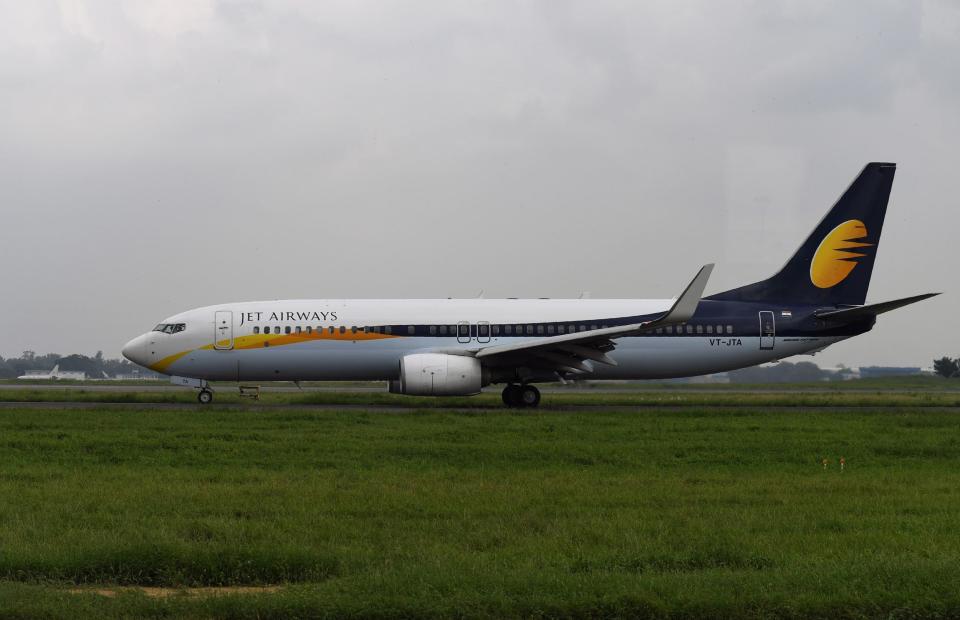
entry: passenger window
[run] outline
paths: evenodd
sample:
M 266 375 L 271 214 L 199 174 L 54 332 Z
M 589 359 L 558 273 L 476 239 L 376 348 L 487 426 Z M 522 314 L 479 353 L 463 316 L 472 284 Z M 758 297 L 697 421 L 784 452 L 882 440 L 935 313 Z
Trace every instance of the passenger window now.
M 657 328 L 655 331 L 656 334 L 659 335 L 663 333 L 663 328 Z
M 492 328 L 492 332 L 493 336 L 499 336 L 500 334 L 500 326 L 498 325 L 493 325 Z
M 731 334 L 733 333 L 733 329 L 732 325 L 728 325 L 727 324 L 726 329 L 727 334 Z
M 586 331 L 586 325 L 581 324 L 579 327 L 579 331 L 581 332 Z
M 529 335 L 533 335 L 534 331 L 534 329 L 533 325 L 527 325 L 526 328 L 526 333 Z
M 593 324 L 590 326 L 590 330 L 595 330 L 599 327 L 595 324 Z
M 312 326 L 306 326 L 305 330 L 308 335 L 311 334 L 312 334 Z
M 335 333 L 335 327 L 333 326 L 329 326 L 328 331 L 329 334 L 332 335 Z
M 430 326 L 429 327 L 429 333 L 432 337 L 433 336 L 437 335 L 437 326 L 433 325 L 432 325 Z
M 351 328 L 351 332 L 352 334 L 356 334 L 358 332 L 358 328 L 356 326 L 352 326 Z
M 260 333 L 260 329 L 258 325 L 253 328 L 253 332 L 255 335 Z
M 558 325 L 557 328 L 557 333 L 560 334 L 564 334 L 565 332 L 565 326 L 563 325 Z
M 505 335 L 512 335 L 512 325 L 505 325 L 504 327 L 504 331 Z
M 271 333 L 271 329 L 269 326 L 265 326 L 263 332 L 265 334 L 269 334 Z
M 607 329 L 608 327 L 608 325 L 604 324 L 600 327 L 603 329 Z
M 717 325 L 716 328 L 716 333 L 718 334 L 722 334 L 723 332 L 723 326 L 721 325 Z
M 692 325 L 688 325 L 687 324 L 686 329 L 687 334 L 693 334 L 693 327 Z
M 439 332 L 441 336 L 446 336 L 448 333 L 448 326 L 446 325 L 441 325 L 439 328 Z
M 342 335 L 346 333 L 346 327 L 344 326 L 340 326 L 339 329 L 339 333 Z
M 302 329 L 301 326 L 296 326 L 295 330 L 297 334 L 301 334 L 302 333 Z
M 411 325 L 409 325 L 408 328 L 408 334 L 411 335 L 415 335 L 415 326 Z
M 384 330 L 386 334 L 392 334 L 392 327 L 390 326 L 385 326 Z
M 281 330 L 279 326 L 275 326 L 274 329 L 274 333 L 276 334 L 280 334 L 281 332 Z
M 698 334 L 702 334 L 703 332 L 703 326 L 699 324 L 696 327 L 696 333 Z
M 547 334 L 549 335 L 553 335 L 555 332 L 555 326 L 553 325 L 548 325 L 547 328 Z
M 665 328 L 667 334 L 672 334 L 673 332 L 673 326 L 668 325 Z
M 544 326 L 542 325 L 537 325 L 536 330 L 538 335 L 540 335 L 544 334 Z
M 708 334 L 712 334 L 713 332 L 713 326 L 711 325 L 707 325 L 706 328 L 706 330 Z
M 289 326 L 285 326 L 284 331 L 285 334 L 290 334 L 291 332 L 291 327 Z

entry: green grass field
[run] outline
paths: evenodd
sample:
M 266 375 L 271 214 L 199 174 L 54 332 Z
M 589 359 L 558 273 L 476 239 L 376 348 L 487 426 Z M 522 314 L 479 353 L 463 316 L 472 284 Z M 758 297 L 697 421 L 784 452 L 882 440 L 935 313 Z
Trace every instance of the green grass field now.
M 701 401 L 658 402 L 616 400 L 649 395 L 598 395 L 610 409 L 509 411 L 493 407 L 494 396 L 483 396 L 475 409 L 412 408 L 401 413 L 297 409 L 242 410 L 237 408 L 146 410 L 133 403 L 120 408 L 68 410 L 0 409 L 0 617 L 481 617 L 528 616 L 711 617 L 957 617 L 960 613 L 960 412 L 951 394 L 887 394 L 886 409 L 872 409 L 879 401 L 859 402 L 860 409 L 834 409 L 875 394 L 785 395 L 837 400 L 763 410 L 714 407 L 781 395 L 692 394 Z M 153 598 L 130 586 L 195 587 L 281 585 L 269 593 Z M 340 397 L 335 394 L 292 394 L 277 399 Z M 94 593 L 97 588 L 114 588 L 115 598 Z

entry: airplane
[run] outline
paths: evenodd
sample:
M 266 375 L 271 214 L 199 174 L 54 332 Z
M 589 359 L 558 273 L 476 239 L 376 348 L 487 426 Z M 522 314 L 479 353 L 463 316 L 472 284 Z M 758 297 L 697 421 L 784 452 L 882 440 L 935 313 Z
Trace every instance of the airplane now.
M 79 380 L 85 380 L 86 374 L 81 371 L 61 371 L 57 363 L 50 372 L 38 371 L 29 371 L 25 374 L 16 378 L 19 380 L 58 380 L 62 379 Z
M 541 397 L 536 384 L 581 379 L 661 379 L 717 373 L 779 360 L 793 355 L 818 353 L 831 344 L 871 331 L 878 315 L 940 294 L 928 293 L 880 303 L 865 302 L 896 167 L 893 163 L 868 163 L 781 270 L 768 279 L 704 297 L 703 293 L 714 265 L 705 265 L 676 299 L 422 299 L 290 300 L 229 303 L 194 309 L 166 318 L 152 330 L 129 341 L 122 350 L 128 360 L 172 377 L 171 382 L 197 389 L 200 404 L 214 400 L 210 381 L 380 380 L 389 382 L 390 393 L 435 396 L 473 395 L 489 384 L 503 385 L 502 400 L 509 407 L 537 407 Z

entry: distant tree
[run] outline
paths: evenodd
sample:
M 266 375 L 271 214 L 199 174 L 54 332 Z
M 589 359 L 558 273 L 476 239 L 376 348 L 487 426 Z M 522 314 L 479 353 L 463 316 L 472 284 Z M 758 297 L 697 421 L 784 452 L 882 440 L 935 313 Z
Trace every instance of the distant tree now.
M 960 377 L 960 359 L 952 359 L 948 357 L 944 357 L 934 361 L 934 370 L 937 375 L 947 378 L 953 378 Z
M 780 362 L 774 365 L 751 367 L 734 371 L 728 373 L 731 382 L 738 383 L 764 383 L 821 381 L 830 379 L 833 375 L 811 362 L 800 362 L 796 363 Z
M 73 354 L 62 358 L 59 362 L 61 370 L 70 371 L 82 371 L 91 376 L 98 375 L 97 366 L 94 360 L 86 356 L 77 354 Z
M 0 357 L 0 378 L 14 378 L 19 375 L 17 375 L 15 370 L 7 361 Z

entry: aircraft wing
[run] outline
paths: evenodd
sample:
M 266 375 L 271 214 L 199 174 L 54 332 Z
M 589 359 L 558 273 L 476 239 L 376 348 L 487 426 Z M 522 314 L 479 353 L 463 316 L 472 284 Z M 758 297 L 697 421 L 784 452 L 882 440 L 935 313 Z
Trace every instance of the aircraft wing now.
M 526 365 L 552 368 L 560 372 L 592 373 L 592 362 L 616 366 L 615 361 L 605 354 L 615 348 L 615 339 L 638 334 L 665 326 L 683 323 L 691 319 L 697 308 L 714 265 L 709 263 L 701 269 L 668 311 L 658 318 L 645 322 L 535 339 L 513 344 L 495 345 L 479 349 L 474 355 L 488 363 L 504 362 L 513 365 Z
M 886 312 L 939 295 L 941 293 L 928 293 L 886 302 L 871 304 L 815 313 L 816 318 L 833 321 L 846 322 L 855 321 L 864 318 L 873 317 Z

